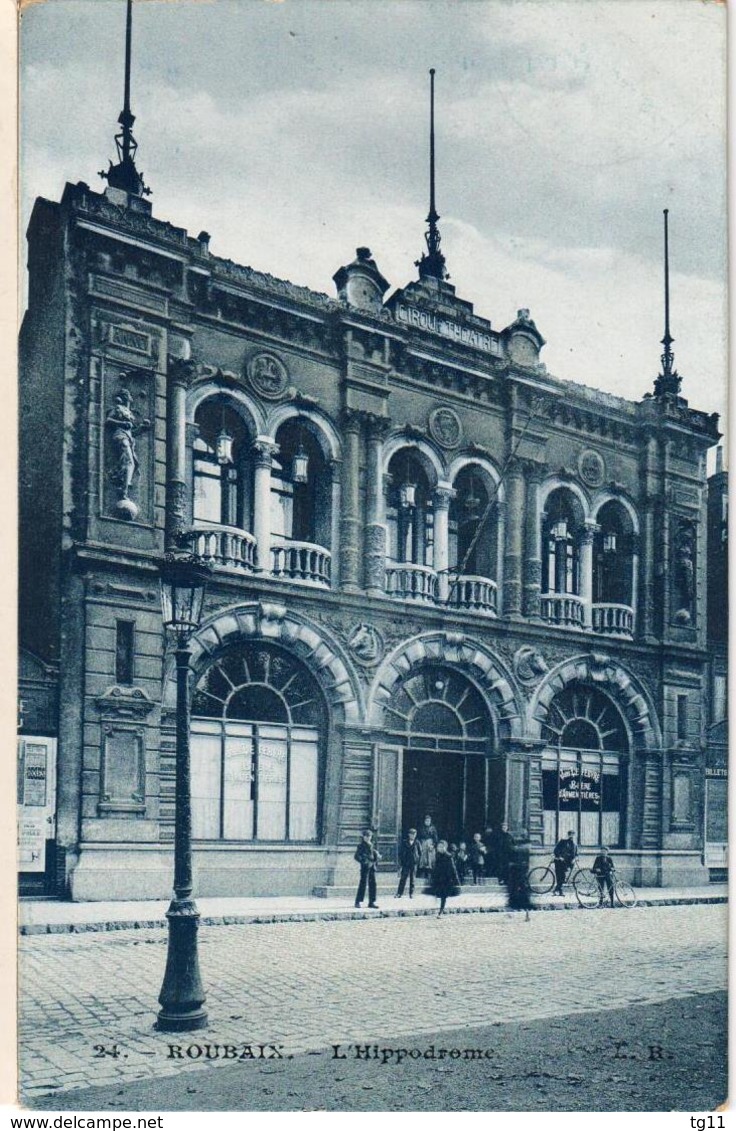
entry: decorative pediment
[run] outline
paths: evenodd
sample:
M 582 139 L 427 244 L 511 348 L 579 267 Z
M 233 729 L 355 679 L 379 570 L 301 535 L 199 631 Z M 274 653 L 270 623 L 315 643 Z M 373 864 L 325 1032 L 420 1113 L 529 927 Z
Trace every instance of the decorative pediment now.
M 122 687 L 114 684 L 95 700 L 98 709 L 101 715 L 106 716 L 141 718 L 149 714 L 156 704 L 143 689 L 136 687 Z

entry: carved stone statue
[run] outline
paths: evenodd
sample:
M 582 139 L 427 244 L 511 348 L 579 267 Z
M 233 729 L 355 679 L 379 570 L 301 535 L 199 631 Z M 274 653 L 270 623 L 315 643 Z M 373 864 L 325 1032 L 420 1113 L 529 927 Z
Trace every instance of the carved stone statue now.
M 680 530 L 677 547 L 675 568 L 676 574 L 677 604 L 676 619 L 683 623 L 689 623 L 692 619 L 695 588 L 694 583 L 694 555 L 693 532 L 691 528 L 683 525 Z
M 131 392 L 123 387 L 115 394 L 113 406 L 108 412 L 105 422 L 108 428 L 113 459 L 109 477 L 119 495 L 113 509 L 118 516 L 129 521 L 135 519 L 138 513 L 138 506 L 129 496 L 132 481 L 139 472 L 139 462 L 136 450 L 135 435 L 142 429 L 150 425 L 150 420 L 136 420 L 136 415 L 131 406 Z

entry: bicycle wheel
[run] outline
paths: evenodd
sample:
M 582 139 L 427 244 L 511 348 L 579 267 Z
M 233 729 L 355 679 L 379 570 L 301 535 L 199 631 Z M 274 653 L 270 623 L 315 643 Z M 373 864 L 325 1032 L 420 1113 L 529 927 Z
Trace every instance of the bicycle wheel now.
M 599 906 L 600 900 L 600 891 L 595 877 L 589 872 L 585 872 L 581 870 L 574 877 L 573 884 L 576 896 L 579 903 L 582 907 L 591 908 Z
M 636 906 L 637 900 L 633 887 L 625 881 L 616 881 L 614 891 L 615 898 L 620 906 L 630 908 Z
M 553 871 L 548 865 L 547 867 L 539 866 L 530 870 L 527 877 L 527 882 L 529 889 L 532 893 L 541 895 L 546 894 L 551 891 L 555 883 L 555 876 Z

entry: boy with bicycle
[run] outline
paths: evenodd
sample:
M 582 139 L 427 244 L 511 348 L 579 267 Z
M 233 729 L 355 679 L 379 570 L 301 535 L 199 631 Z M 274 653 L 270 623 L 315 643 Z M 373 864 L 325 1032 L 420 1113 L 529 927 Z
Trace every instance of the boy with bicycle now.
M 599 890 L 599 901 L 602 906 L 604 899 L 604 885 L 607 889 L 612 908 L 614 904 L 614 881 L 615 867 L 607 847 L 603 846 L 600 853 L 595 859 L 591 870 L 596 879 Z

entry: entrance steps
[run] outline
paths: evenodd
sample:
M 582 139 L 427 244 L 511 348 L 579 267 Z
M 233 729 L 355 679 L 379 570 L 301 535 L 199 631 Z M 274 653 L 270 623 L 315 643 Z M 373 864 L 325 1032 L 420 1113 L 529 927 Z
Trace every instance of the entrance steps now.
M 353 900 L 357 891 L 358 876 L 354 884 L 348 885 L 322 885 L 314 887 L 312 893 L 315 897 L 331 899 L 346 899 Z M 486 895 L 505 894 L 507 889 L 497 879 L 485 878 L 475 886 L 471 880 L 463 885 L 462 889 L 464 894 L 474 893 Z M 391 898 L 395 895 L 398 883 L 398 874 L 392 875 L 377 873 L 377 898 Z M 417 894 L 423 894 L 427 881 L 423 879 L 417 879 L 415 890 Z M 406 890 L 403 899 L 408 900 L 408 890 Z

